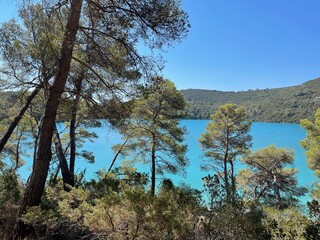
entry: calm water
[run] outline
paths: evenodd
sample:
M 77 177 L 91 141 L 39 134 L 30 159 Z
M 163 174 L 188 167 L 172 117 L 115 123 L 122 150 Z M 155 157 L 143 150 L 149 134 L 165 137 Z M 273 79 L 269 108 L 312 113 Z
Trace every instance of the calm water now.
M 298 179 L 299 181 L 299 185 L 307 186 L 309 188 L 316 179 L 312 171 L 308 169 L 305 158 L 304 151 L 301 147 L 299 141 L 305 138 L 305 131 L 297 124 L 273 123 L 261 123 L 257 122 L 252 124 L 251 134 L 253 138 L 253 150 L 255 150 L 273 144 L 277 147 L 289 148 L 295 151 L 295 160 L 294 167 L 299 169 Z M 186 137 L 186 142 L 189 146 L 187 154 L 190 164 L 187 169 L 186 176 L 180 176 L 166 175 L 175 181 L 175 183 L 183 182 L 190 185 L 195 188 L 202 189 L 202 183 L 201 178 L 207 175 L 210 172 L 204 172 L 200 170 L 201 156 L 201 151 L 199 147 L 198 140 L 199 136 L 204 132 L 208 120 L 184 120 L 180 123 L 187 128 L 188 134 Z M 76 168 L 78 171 L 86 167 L 87 179 L 94 177 L 97 170 L 105 168 L 108 169 L 114 154 L 110 147 L 117 143 L 121 143 L 121 137 L 115 132 L 111 130 L 104 124 L 102 128 L 90 129 L 97 133 L 99 137 L 95 142 L 87 142 L 84 147 L 84 148 L 95 153 L 95 163 L 93 164 L 84 163 L 83 161 L 78 161 Z M 28 177 L 30 165 L 21 169 L 21 174 L 24 179 Z M 149 167 L 147 166 L 140 166 L 139 170 L 148 171 Z

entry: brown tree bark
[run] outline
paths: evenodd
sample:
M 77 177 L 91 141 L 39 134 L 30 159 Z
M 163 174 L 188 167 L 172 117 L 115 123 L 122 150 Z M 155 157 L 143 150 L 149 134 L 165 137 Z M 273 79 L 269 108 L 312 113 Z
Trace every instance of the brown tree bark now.
M 77 80 L 76 84 L 75 85 L 76 90 L 75 88 L 76 95 L 73 104 L 71 112 L 70 129 L 70 134 L 69 132 L 70 140 L 70 171 L 73 183 L 74 185 L 75 179 L 75 173 L 74 175 L 76 156 L 76 125 L 78 110 L 80 99 L 80 93 L 82 88 L 83 76 L 82 74 Z
M 107 173 L 111 172 L 111 170 L 116 160 L 122 151 L 122 150 L 125 146 L 129 139 L 130 138 L 126 138 L 126 139 L 119 149 L 118 150 L 115 155 L 113 159 L 107 172 Z
M 155 194 L 156 177 L 156 155 L 155 157 L 156 148 L 155 150 L 156 145 L 155 141 L 155 137 L 154 135 L 152 141 L 151 158 L 151 193 L 153 197 Z
M 229 205 L 230 202 L 230 190 L 228 174 L 228 164 L 227 166 L 228 160 L 228 150 L 229 152 L 228 146 L 228 142 L 226 145 L 226 149 L 224 155 L 223 166 L 224 182 L 225 189 L 226 193 L 226 200 Z
M 231 172 L 230 176 L 231 180 L 231 187 L 230 191 L 231 197 L 230 196 L 231 204 L 234 208 L 236 204 L 236 185 L 234 173 L 234 163 L 232 159 L 230 161 L 230 168 Z
M 274 178 L 273 187 L 274 193 L 276 197 L 277 202 L 276 203 L 276 208 L 280 210 L 282 210 L 283 209 L 281 196 L 280 192 L 279 187 L 277 184 L 277 179 L 275 175 L 274 174 Z
M 71 0 L 71 6 L 67 22 L 64 35 L 58 69 L 54 82 L 49 93 L 45 108 L 45 112 L 40 130 L 37 158 L 29 181 L 27 185 L 19 211 L 19 215 L 22 215 L 27 209 L 27 207 L 38 205 L 40 202 L 42 194 L 44 190 L 46 180 L 52 155 L 51 150 L 52 138 L 56 115 L 62 93 L 63 93 L 70 67 L 74 44 L 76 39 L 76 35 L 79 28 L 79 22 L 82 5 L 82 0 Z M 28 234 L 27 228 L 21 220 L 16 223 L 14 238 L 17 239 L 23 239 L 26 234 Z
M 61 169 L 62 176 L 64 185 L 64 189 L 67 191 L 70 191 L 70 186 L 73 187 L 74 187 L 74 180 L 68 165 L 68 163 L 63 150 L 61 140 L 58 132 L 56 126 L 54 126 L 53 139 L 55 145 L 56 151 L 57 156 L 59 161 L 59 165 Z
M 2 152 L 5 146 L 12 134 L 14 130 L 19 123 L 26 111 L 29 107 L 31 103 L 34 98 L 39 92 L 41 88 L 40 86 L 37 86 L 31 94 L 27 99 L 25 104 L 21 109 L 19 113 L 10 124 L 6 132 L 0 141 L 0 153 Z

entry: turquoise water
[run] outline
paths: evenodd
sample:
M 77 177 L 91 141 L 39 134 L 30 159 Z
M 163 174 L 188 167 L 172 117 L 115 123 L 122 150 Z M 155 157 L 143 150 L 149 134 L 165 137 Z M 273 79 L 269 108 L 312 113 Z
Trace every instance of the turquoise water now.
M 295 151 L 295 160 L 294 167 L 299 168 L 298 179 L 300 185 L 310 188 L 312 184 L 316 179 L 312 171 L 308 169 L 305 158 L 304 151 L 301 147 L 299 141 L 305 138 L 306 132 L 297 124 L 275 123 L 263 123 L 257 122 L 252 124 L 251 134 L 253 138 L 253 150 L 255 150 L 273 144 L 277 147 L 289 148 Z M 198 138 L 205 130 L 208 120 L 182 120 L 180 124 L 187 128 L 188 132 L 185 140 L 188 145 L 188 150 L 187 154 L 190 164 L 186 170 L 186 176 L 180 176 L 168 175 L 165 177 L 169 177 L 176 183 L 186 183 L 197 189 L 202 189 L 202 183 L 201 178 L 211 172 L 205 172 L 200 170 L 201 158 L 201 151 L 198 142 Z M 86 163 L 81 160 L 77 162 L 76 168 L 78 172 L 86 167 L 86 178 L 89 179 L 95 177 L 95 173 L 102 168 L 108 169 L 113 158 L 114 153 L 111 148 L 115 143 L 121 143 L 121 137 L 114 131 L 109 128 L 107 124 L 103 124 L 101 128 L 92 128 L 91 130 L 97 133 L 99 138 L 94 141 L 96 142 L 85 142 L 84 149 L 94 152 L 95 158 L 95 163 L 93 164 Z M 26 179 L 31 171 L 27 170 L 31 168 L 30 163 L 29 165 L 21 169 L 21 174 L 24 179 Z M 150 167 L 139 165 L 138 171 L 148 171 Z M 117 163 L 119 166 L 120 162 Z
M 304 139 L 307 133 L 297 124 L 275 123 L 266 123 L 254 122 L 252 126 L 250 134 L 253 136 L 253 143 L 252 150 L 256 150 L 260 148 L 266 147 L 271 144 L 275 145 L 276 147 L 289 148 L 293 150 L 295 154 L 295 158 L 294 167 L 299 168 L 298 178 L 299 184 L 310 188 L 312 184 L 316 179 L 311 170 L 307 166 L 304 149 L 300 145 L 300 140 Z M 182 124 L 186 126 L 188 130 L 188 134 L 186 138 L 186 143 L 188 144 L 189 148 L 187 155 L 190 161 L 190 165 L 187 170 L 187 178 L 183 179 L 183 178 L 174 176 L 174 179 L 185 182 L 198 189 L 202 188 L 201 178 L 210 172 L 204 172 L 200 170 L 201 156 L 201 150 L 198 143 L 198 138 L 205 130 L 206 124 L 210 121 L 206 120 L 183 120 Z

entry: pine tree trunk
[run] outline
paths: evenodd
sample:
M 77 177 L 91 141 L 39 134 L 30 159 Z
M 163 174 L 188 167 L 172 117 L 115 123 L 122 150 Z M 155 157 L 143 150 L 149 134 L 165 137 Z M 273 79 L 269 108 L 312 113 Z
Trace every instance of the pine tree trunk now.
M 155 147 L 155 137 L 154 135 L 152 141 L 151 158 L 151 193 L 153 197 L 155 194 L 156 177 L 156 164 Z
M 44 189 L 52 155 L 51 150 L 52 139 L 55 119 L 61 96 L 64 90 L 70 67 L 72 56 L 72 54 L 77 32 L 79 28 L 79 22 L 82 4 L 82 0 L 71 0 L 71 6 L 65 31 L 64 39 L 62 45 L 60 58 L 57 75 L 49 93 L 45 108 L 45 112 L 40 130 L 37 158 L 29 181 L 27 185 L 19 211 L 19 215 L 24 214 L 28 207 L 38 205 L 40 202 Z M 28 233 L 26 225 L 19 219 L 15 227 L 15 239 L 23 239 Z
M 126 139 L 119 149 L 118 150 L 115 155 L 113 159 L 107 172 L 108 173 L 110 172 L 116 160 L 122 151 L 122 150 L 125 146 L 129 139 L 130 138 L 126 138 Z
M 39 85 L 38 88 L 37 86 L 29 97 L 28 95 L 28 97 L 25 104 L 21 109 L 19 113 L 10 124 L 6 132 L 0 141 L 0 153 L 2 152 L 5 146 L 12 134 L 14 130 L 19 123 L 26 111 L 29 107 L 31 103 L 34 98 L 39 92 L 41 88 Z
M 56 126 L 54 126 L 53 140 L 55 145 L 56 151 L 57 156 L 59 161 L 59 165 L 61 169 L 62 176 L 64 185 L 64 189 L 67 191 L 70 191 L 70 187 L 67 185 L 69 185 L 72 187 L 74 187 L 74 183 L 72 175 L 70 170 L 69 169 L 66 157 L 65 156 L 62 146 L 61 140 L 58 132 Z
M 229 140 L 230 136 L 229 131 L 228 129 L 225 138 L 225 145 L 224 160 L 224 179 L 225 183 L 226 199 L 227 204 L 230 204 L 231 202 L 231 192 L 229 180 L 228 174 L 228 170 L 229 152 Z
M 70 171 L 73 183 L 75 182 L 75 176 L 74 171 L 75 167 L 76 155 L 76 121 L 78 110 L 80 99 L 80 94 L 82 87 L 83 75 L 82 75 L 77 79 L 76 86 L 76 95 L 73 104 L 71 112 L 70 129 L 70 134 L 69 132 L 70 140 Z
M 282 201 L 279 188 L 277 184 L 278 183 L 273 183 L 273 187 L 277 202 L 276 203 L 276 207 L 280 210 L 283 208 L 282 203 Z
M 225 187 L 226 197 L 226 201 L 229 205 L 230 201 L 230 190 L 228 174 L 228 165 L 227 167 L 228 159 L 227 161 L 228 157 L 228 149 L 226 149 L 224 159 L 223 165 L 224 177 Z
M 234 172 L 234 163 L 231 159 L 230 161 L 231 171 L 231 177 L 230 175 L 231 181 L 231 204 L 234 208 L 235 207 L 236 187 Z

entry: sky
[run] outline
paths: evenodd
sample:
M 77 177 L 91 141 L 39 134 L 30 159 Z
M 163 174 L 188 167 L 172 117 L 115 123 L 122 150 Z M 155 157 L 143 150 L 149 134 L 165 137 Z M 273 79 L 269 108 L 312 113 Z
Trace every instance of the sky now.
M 178 89 L 196 88 L 229 91 L 239 91 L 253 89 L 259 89 L 283 87 L 297 85 L 320 76 L 320 0 L 182 0 L 182 7 L 189 15 L 189 20 L 192 26 L 186 39 L 174 47 L 167 49 L 163 55 L 166 62 L 163 75 L 175 83 Z M 17 0 L 0 0 L 0 23 L 16 17 L 16 6 Z

